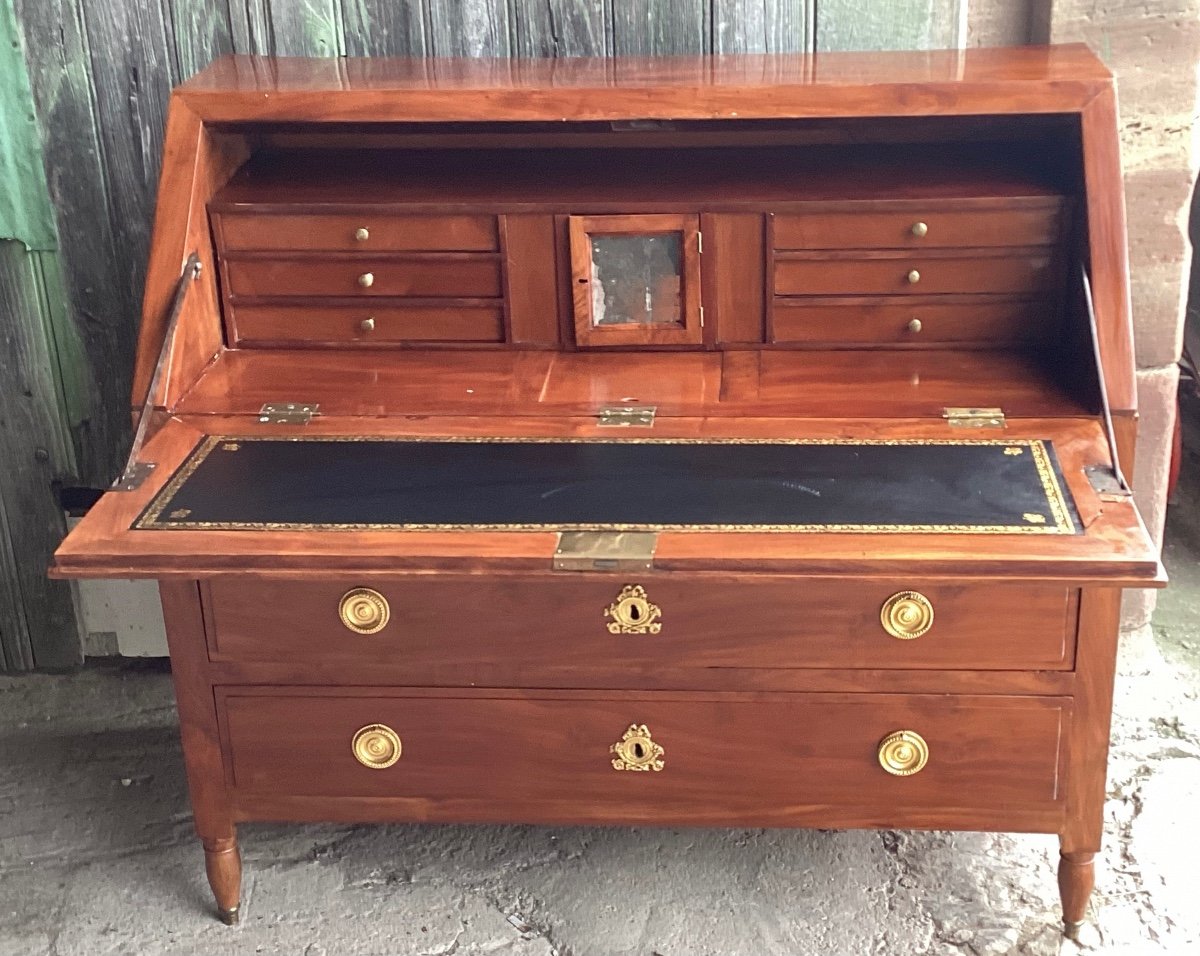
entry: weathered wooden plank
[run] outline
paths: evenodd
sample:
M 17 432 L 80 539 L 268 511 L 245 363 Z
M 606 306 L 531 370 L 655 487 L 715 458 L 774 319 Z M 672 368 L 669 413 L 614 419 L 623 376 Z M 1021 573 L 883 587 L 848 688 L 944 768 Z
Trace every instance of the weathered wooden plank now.
M 614 0 L 612 21 L 613 49 L 616 55 L 663 55 L 711 52 L 711 9 L 709 3 L 698 0 Z
M 813 48 L 816 0 L 712 0 L 712 50 L 717 53 L 811 52 Z
M 526 57 L 606 56 L 613 53 L 611 25 L 613 2 L 620 3 L 624 0 L 544 0 L 540 2 L 525 2 L 514 0 L 512 11 L 515 55 Z
M 232 40 L 235 53 L 265 55 L 271 53 L 271 42 L 268 12 L 265 6 L 266 0 L 227 0 L 227 6 Z
M 233 32 L 230 9 L 231 3 L 226 0 L 163 0 L 168 10 L 178 72 L 172 78 L 175 84 L 197 72 L 218 57 L 233 52 Z
M 49 580 L 46 575 L 54 551 L 65 532 L 65 523 L 55 490 L 56 479 L 71 469 L 69 442 L 63 422 L 62 398 L 52 360 L 53 344 L 41 257 L 47 253 L 29 253 L 21 242 L 0 241 L 0 312 L 7 320 L 0 325 L 0 462 L 0 575 L 0 642 L 3 646 L 4 664 L 8 669 L 66 668 L 82 662 L 82 642 L 73 586 L 67 582 Z
M 164 120 L 174 65 L 174 43 L 162 8 L 157 4 L 106 4 L 87 2 L 82 7 L 87 38 L 92 86 L 112 237 L 119 255 L 114 257 L 109 249 L 100 260 L 115 272 L 115 296 L 103 304 L 119 358 L 112 367 L 97 373 L 117 379 L 124 397 L 114 406 L 126 414 L 131 374 L 130 357 L 134 352 L 163 140 Z M 128 448 L 123 440 L 117 443 L 118 461 Z
M 429 53 L 427 13 L 425 5 L 417 0 L 342 0 L 346 53 L 353 56 L 425 56 Z
M 91 107 L 90 62 L 82 23 L 71 0 L 16 0 L 15 8 L 23 36 L 27 67 L 41 134 L 44 166 L 57 221 L 62 280 L 69 308 L 55 332 L 60 372 L 67 383 L 67 415 L 74 434 L 77 480 L 102 487 L 119 471 L 129 426 L 127 398 L 128 379 L 121 372 L 131 368 L 133 313 L 122 313 L 122 298 L 115 263 L 118 253 L 130 255 L 117 244 L 111 227 L 98 127 Z
M 506 0 L 428 0 L 430 32 L 429 54 L 436 56 L 501 57 L 510 56 L 513 50 L 510 15 Z
M 965 42 L 967 0 L 845 0 L 821 0 L 816 6 L 815 44 L 818 51 L 847 50 L 929 49 L 961 48 Z
M 340 0 L 228 0 L 231 34 L 236 52 L 292 56 L 335 56 L 345 54 Z

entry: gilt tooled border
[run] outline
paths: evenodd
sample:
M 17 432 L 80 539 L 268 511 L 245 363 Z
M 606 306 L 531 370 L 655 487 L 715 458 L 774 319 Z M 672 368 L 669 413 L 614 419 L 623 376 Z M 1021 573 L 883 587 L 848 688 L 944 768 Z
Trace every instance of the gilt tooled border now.
M 586 436 L 392 436 L 372 435 L 240 436 L 206 436 L 133 524 L 136 530 L 250 530 L 271 531 L 292 530 L 361 531 L 365 530 L 530 532 L 591 531 L 809 533 L 848 533 L 1025 534 L 1076 534 L 1075 525 L 1044 440 L 1038 439 L 865 439 L 819 438 L 800 439 L 649 437 L 615 439 Z M 176 494 L 215 448 L 226 442 L 241 443 L 260 441 L 331 442 L 355 441 L 477 443 L 589 443 L 722 444 L 930 446 L 982 445 L 1026 448 L 1030 451 L 1052 520 L 1044 525 L 849 524 L 633 524 L 611 523 L 562 524 L 327 523 L 160 521 Z

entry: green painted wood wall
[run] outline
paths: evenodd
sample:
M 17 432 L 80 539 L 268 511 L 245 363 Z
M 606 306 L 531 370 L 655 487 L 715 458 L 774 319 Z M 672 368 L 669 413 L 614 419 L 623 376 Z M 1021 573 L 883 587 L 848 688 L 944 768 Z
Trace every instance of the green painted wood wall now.
M 55 218 L 47 187 L 37 119 L 11 0 L 0 0 L 0 669 L 67 668 L 81 661 L 81 642 L 73 588 L 69 583 L 49 581 L 44 573 L 65 527 L 56 492 L 59 482 L 72 479 L 77 470 L 76 446 L 70 433 L 75 393 L 67 384 L 78 380 L 80 353 L 74 346 L 56 247 Z
M 284 55 L 557 56 L 953 47 L 963 44 L 966 0 L 0 0 L 15 12 L 57 232 L 57 245 L 18 264 L 16 252 L 0 250 L 0 263 L 12 256 L 12 270 L 34 270 L 11 306 L 28 366 L 44 372 L 36 390 L 56 397 L 39 399 L 39 412 L 18 424 L 22 447 L 42 448 L 50 456 L 23 478 L 9 513 L 37 512 L 43 540 L 57 534 L 62 520 L 46 511 L 47 488 L 57 479 L 104 487 L 120 469 L 129 441 L 129 386 L 169 88 L 223 53 L 242 52 Z M 45 547 L 28 552 L 2 526 L 10 552 L 0 544 L 0 589 L 22 580 L 29 589 L 44 567 Z M 32 652 L 2 662 L 12 669 L 42 663 L 36 649 L 49 636 L 24 637 Z M 78 640 L 72 623 L 63 621 L 60 648 Z M 32 592 L 18 591 L 10 600 L 18 606 L 36 603 Z M 1 365 L 5 393 L 13 387 L 12 368 Z

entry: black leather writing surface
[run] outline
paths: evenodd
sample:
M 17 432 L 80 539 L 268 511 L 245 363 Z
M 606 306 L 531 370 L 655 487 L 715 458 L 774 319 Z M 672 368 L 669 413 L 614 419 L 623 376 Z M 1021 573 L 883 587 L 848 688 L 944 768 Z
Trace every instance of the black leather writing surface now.
M 1081 525 L 1049 442 L 988 440 L 874 441 L 402 439 L 303 437 L 293 439 L 213 436 L 202 441 L 134 525 L 140 529 L 214 529 L 717 530 L 1075 534 Z

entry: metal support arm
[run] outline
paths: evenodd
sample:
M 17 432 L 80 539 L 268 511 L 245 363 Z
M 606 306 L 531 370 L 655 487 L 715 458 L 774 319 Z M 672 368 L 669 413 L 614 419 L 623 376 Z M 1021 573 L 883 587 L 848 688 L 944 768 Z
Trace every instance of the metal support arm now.
M 142 462 L 138 460 L 147 437 L 150 422 L 154 408 L 154 400 L 169 365 L 179 321 L 188 291 L 201 271 L 202 265 L 197 254 L 193 252 L 189 255 L 174 290 L 164 332 L 163 342 L 147 392 L 126 464 L 122 473 L 110 487 L 110 491 L 133 491 L 139 487 L 156 466 L 155 462 Z

